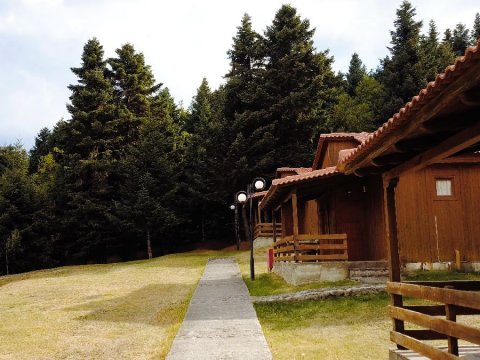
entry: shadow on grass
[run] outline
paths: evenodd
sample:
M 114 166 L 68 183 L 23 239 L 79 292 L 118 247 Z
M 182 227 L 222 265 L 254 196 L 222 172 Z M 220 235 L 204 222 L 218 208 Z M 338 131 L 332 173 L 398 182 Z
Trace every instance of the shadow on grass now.
M 116 322 L 139 323 L 154 326 L 160 326 L 164 324 L 172 324 L 182 321 L 185 307 L 190 297 L 189 296 L 191 290 L 180 284 L 170 284 L 166 285 L 156 284 L 146 286 L 132 292 L 125 296 L 105 299 L 99 299 L 101 295 L 93 297 L 86 297 L 85 300 L 92 300 L 76 306 L 65 308 L 64 311 L 81 311 L 87 313 L 76 318 L 76 320 L 87 321 L 97 321 Z
M 195 268 L 205 265 L 209 258 L 214 257 L 220 257 L 229 253 L 217 252 L 212 253 L 172 254 L 144 260 L 137 260 L 125 262 L 101 264 L 75 265 L 46 269 L 11 275 L 4 276 L 0 276 L 0 287 L 15 282 L 34 279 L 49 278 L 53 278 L 83 275 L 96 276 L 106 274 L 113 271 L 128 269 L 130 266 L 136 269 L 163 268 L 178 268 L 179 270 L 187 268 Z

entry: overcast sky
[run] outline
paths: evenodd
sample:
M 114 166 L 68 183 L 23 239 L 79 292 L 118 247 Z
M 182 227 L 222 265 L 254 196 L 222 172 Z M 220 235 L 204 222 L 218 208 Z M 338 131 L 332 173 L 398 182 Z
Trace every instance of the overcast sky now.
M 314 41 L 317 50 L 329 49 L 335 59 L 334 70 L 346 71 L 352 53 L 357 52 L 369 69 L 377 67 L 380 58 L 386 55 L 396 10 L 401 0 L 293 0 L 289 2 L 273 0 L 214 1 L 184 0 L 159 1 L 151 0 L 0 0 L 0 146 L 21 140 L 27 149 L 31 147 L 35 136 L 42 127 L 51 127 L 61 118 L 69 119 L 65 106 L 69 96 L 68 85 L 76 81 L 69 68 L 79 65 L 83 46 L 88 39 L 95 36 L 103 44 L 106 57 L 113 56 L 115 49 L 128 41 L 145 55 L 147 64 L 151 65 L 157 81 L 169 88 L 176 101 L 188 106 L 203 77 L 207 78 L 213 89 L 220 85 L 228 68 L 227 51 L 230 47 L 243 13 L 250 13 L 255 31 L 263 32 L 283 3 L 289 3 L 297 8 L 300 15 L 308 19 L 316 30 Z M 471 29 L 475 13 L 480 11 L 479 0 L 413 0 L 418 19 L 427 24 L 430 19 L 435 20 L 441 32 L 459 22 L 463 22 Z

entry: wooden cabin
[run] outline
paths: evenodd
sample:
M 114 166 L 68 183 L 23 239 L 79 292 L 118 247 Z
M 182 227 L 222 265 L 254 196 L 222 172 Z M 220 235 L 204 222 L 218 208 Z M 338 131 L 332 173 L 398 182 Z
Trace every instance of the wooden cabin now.
M 467 49 L 465 56 L 459 58 L 397 113 L 354 151 L 341 160 L 338 167 L 347 175 L 368 176 L 382 175 L 385 204 L 384 211 L 387 233 L 390 282 L 386 285 L 391 297 L 389 313 L 393 320 L 393 329 L 390 334 L 390 338 L 400 350 L 391 351 L 390 358 L 398 359 L 409 358 L 407 348 L 431 359 L 460 359 L 462 355 L 480 356 L 480 327 L 465 323 L 465 315 L 480 315 L 480 281 L 419 282 L 401 283 L 401 261 L 404 256 L 413 256 L 423 251 L 439 258 L 450 256 L 450 252 L 442 253 L 448 242 L 461 249 L 461 256 L 477 260 L 480 249 L 479 214 L 480 182 L 478 177 L 477 158 L 480 147 L 480 41 L 476 47 Z M 416 216 L 422 213 L 437 214 L 437 234 L 432 242 L 431 229 L 427 230 Z M 425 193 L 417 195 L 409 190 L 419 172 L 424 174 Z M 430 345 L 429 340 L 445 340 L 445 348 Z M 404 296 L 417 299 L 415 305 L 404 305 Z M 473 346 L 459 346 L 459 339 Z M 450 206 L 455 209 L 448 214 L 445 209 Z M 420 208 L 416 213 L 407 215 L 414 208 Z M 457 322 L 458 315 L 463 315 L 461 323 Z M 409 207 L 401 202 L 408 198 Z M 457 165 L 462 158 L 462 167 Z
M 275 261 L 335 261 L 340 260 L 361 261 L 382 260 L 386 258 L 386 246 L 382 213 L 376 209 L 382 209 L 382 191 L 381 182 L 378 177 L 369 177 L 361 179 L 355 176 L 347 176 L 338 171 L 335 166 L 340 158 L 367 139 L 368 133 L 336 133 L 332 134 L 322 134 L 319 139 L 316 155 L 311 170 L 275 179 L 260 205 L 264 211 L 271 210 L 273 218 L 280 211 L 282 222 L 282 230 L 275 242 Z
M 384 204 L 382 178 L 375 172 L 359 176 L 352 172 L 344 174 L 336 167 L 370 136 L 366 133 L 333 133 L 320 136 L 312 168 L 304 168 L 300 171 L 277 171 L 277 177 L 259 206 L 265 210 L 273 210 L 273 214 L 281 212 L 282 228 L 280 242 L 276 242 L 276 261 L 312 261 L 329 260 L 378 261 L 387 259 L 387 244 L 385 238 Z M 470 153 L 453 156 L 408 174 L 397 187 L 397 216 L 399 228 L 400 259 L 409 269 L 434 268 L 448 268 L 459 256 L 466 268 L 480 266 L 480 248 L 474 245 L 480 233 L 480 224 L 477 220 L 477 215 L 480 211 L 480 202 L 473 200 L 480 189 L 480 153 Z M 334 237 L 343 238 L 346 245 L 345 251 L 319 251 L 314 254 L 308 237 L 321 235 L 327 245 Z M 309 242 L 304 254 L 300 247 L 294 251 L 294 235 Z

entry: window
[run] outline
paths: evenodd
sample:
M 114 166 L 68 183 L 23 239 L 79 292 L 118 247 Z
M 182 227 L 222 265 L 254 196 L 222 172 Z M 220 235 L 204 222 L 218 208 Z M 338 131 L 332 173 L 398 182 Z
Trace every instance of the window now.
M 439 197 L 449 197 L 453 196 L 452 180 L 451 178 L 445 179 L 437 178 L 436 181 L 436 195 Z
M 453 175 L 452 176 L 448 176 L 438 174 L 437 176 L 434 176 L 434 188 L 433 190 L 434 200 L 458 200 L 458 194 L 459 190 L 458 177 Z

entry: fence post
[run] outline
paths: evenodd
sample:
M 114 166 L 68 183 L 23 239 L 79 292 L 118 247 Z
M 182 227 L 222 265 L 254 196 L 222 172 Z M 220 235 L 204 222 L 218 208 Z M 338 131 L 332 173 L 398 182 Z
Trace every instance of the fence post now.
M 457 356 L 459 355 L 458 342 L 458 338 L 452 337 L 453 336 L 449 336 L 447 337 L 448 341 L 448 351 L 449 353 Z M 455 306 L 450 304 L 445 304 L 446 320 L 448 320 L 456 322 L 456 315 Z M 446 285 L 448 286 L 444 286 L 444 288 L 449 289 L 454 289 L 454 287 L 450 285 Z
M 298 220 L 298 209 L 296 188 L 295 187 L 292 193 L 292 205 L 293 227 L 293 232 L 294 254 L 294 259 L 296 263 L 298 260 L 298 235 L 299 231 Z

